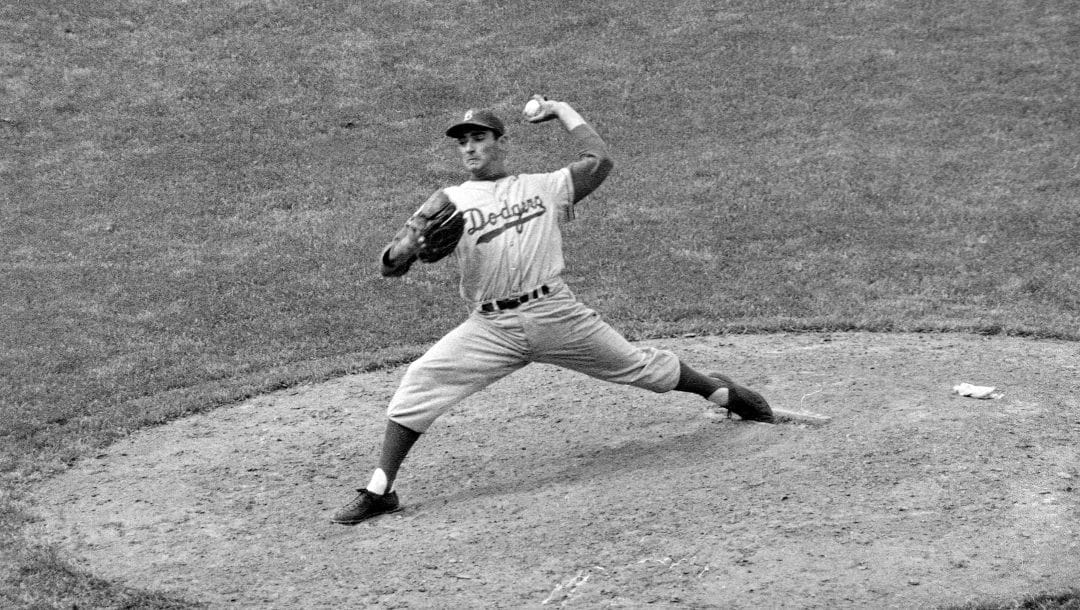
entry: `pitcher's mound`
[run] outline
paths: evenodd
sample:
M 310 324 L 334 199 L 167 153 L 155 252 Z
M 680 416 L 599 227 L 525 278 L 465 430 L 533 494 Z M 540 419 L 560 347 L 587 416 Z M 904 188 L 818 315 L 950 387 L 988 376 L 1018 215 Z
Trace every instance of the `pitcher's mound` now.
M 796 334 L 651 341 L 705 370 L 721 370 L 764 394 L 777 408 L 832 418 L 827 424 L 753 425 L 709 414 L 699 397 L 678 393 L 658 394 L 607 384 L 555 368 L 533 365 L 473 397 L 436 423 L 405 463 L 397 488 L 406 510 L 354 527 L 332 525 L 328 517 L 366 481 L 379 452 L 386 406 L 402 369 L 362 374 L 265 396 L 140 433 L 42 486 L 40 536 L 58 543 L 75 564 L 103 577 L 222 605 L 298 607 L 638 607 L 852 607 L 925 606 L 1066 589 L 1080 576 L 1080 404 L 1076 396 L 1080 345 L 1073 343 L 954 335 Z M 994 387 L 1005 396 L 994 401 L 960 397 L 951 388 L 962 382 Z

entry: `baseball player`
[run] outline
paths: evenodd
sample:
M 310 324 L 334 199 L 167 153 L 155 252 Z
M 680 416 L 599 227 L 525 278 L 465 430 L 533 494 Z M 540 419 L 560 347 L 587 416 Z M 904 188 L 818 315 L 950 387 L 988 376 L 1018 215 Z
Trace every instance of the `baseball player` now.
M 353 524 L 401 508 L 393 485 L 400 466 L 417 439 L 451 406 L 532 362 L 553 364 L 611 382 L 631 385 L 660 393 L 675 390 L 695 393 L 747 420 L 771 422 L 774 414 L 763 397 L 719 374 L 701 374 L 669 351 L 632 345 L 593 310 L 580 303 L 561 277 L 564 265 L 560 224 L 575 219 L 575 205 L 601 185 L 613 166 L 604 141 L 573 107 L 564 102 L 533 96 L 540 106 L 525 119 L 532 124 L 557 119 L 582 153 L 567 166 L 550 173 L 510 174 L 506 166 L 507 149 L 505 124 L 490 110 L 470 110 L 445 132 L 455 142 L 470 179 L 459 185 L 440 189 L 415 213 L 380 255 L 383 276 L 402 276 L 418 258 L 428 262 L 444 255 L 426 251 L 430 239 L 424 223 L 441 211 L 451 210 L 459 228 L 447 247 L 456 257 L 460 273 L 460 293 L 472 313 L 408 367 L 390 403 L 379 464 L 358 496 L 331 517 L 334 523 Z

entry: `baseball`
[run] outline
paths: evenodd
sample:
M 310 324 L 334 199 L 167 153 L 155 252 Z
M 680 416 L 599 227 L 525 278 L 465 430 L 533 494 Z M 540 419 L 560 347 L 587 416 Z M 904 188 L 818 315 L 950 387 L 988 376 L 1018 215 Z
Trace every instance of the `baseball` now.
M 528 117 L 532 117 L 538 114 L 541 109 L 541 105 L 539 101 L 535 99 L 531 99 L 525 104 L 523 112 Z

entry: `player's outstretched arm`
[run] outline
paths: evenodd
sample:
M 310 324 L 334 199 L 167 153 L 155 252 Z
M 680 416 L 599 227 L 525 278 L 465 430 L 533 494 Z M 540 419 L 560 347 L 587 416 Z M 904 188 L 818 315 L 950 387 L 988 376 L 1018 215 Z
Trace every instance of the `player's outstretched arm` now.
M 397 277 L 405 275 L 417 259 L 415 243 L 412 243 L 413 238 L 408 226 L 403 226 L 395 235 L 393 239 L 383 250 L 380 256 L 380 272 L 383 277 Z
M 426 202 L 415 212 L 395 235 L 393 239 L 383 250 L 380 256 L 381 274 L 386 277 L 397 277 L 406 274 L 417 258 L 427 262 L 435 262 L 451 252 L 460 236 L 463 223 L 454 206 L 441 189 L 430 196 Z
M 599 135 L 571 105 L 565 102 L 547 99 L 539 95 L 535 95 L 526 107 L 526 120 L 532 123 L 538 123 L 557 119 L 582 147 L 577 160 L 569 165 L 574 187 L 574 204 L 592 192 L 606 179 L 614 164 L 608 152 L 607 145 Z

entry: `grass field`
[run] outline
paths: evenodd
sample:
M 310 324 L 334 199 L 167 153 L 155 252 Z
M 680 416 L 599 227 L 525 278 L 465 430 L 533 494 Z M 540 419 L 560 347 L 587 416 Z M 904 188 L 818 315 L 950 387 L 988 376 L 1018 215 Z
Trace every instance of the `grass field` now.
M 462 177 L 442 130 L 465 106 L 492 105 L 511 118 L 532 92 L 570 101 L 607 137 L 617 169 L 568 230 L 568 278 L 580 295 L 632 338 L 786 330 L 955 331 L 1080 340 L 1080 13 L 1066 0 L 760 2 L 622 1 L 604 3 L 261 1 L 27 1 L 0 5 L 0 307 L 0 579 L 0 606 L 169 607 L 188 604 L 80 574 L 21 532 L 34 515 L 26 490 L 117 439 L 152 425 L 278 388 L 407 360 L 463 317 L 450 265 L 422 267 L 403 280 L 383 280 L 374 270 L 377 253 L 410 211 L 432 190 Z M 516 170 L 550 169 L 573 156 L 555 130 L 513 125 Z M 1076 607 L 1076 594 L 1032 592 L 1032 600 L 987 602 L 987 607 Z

